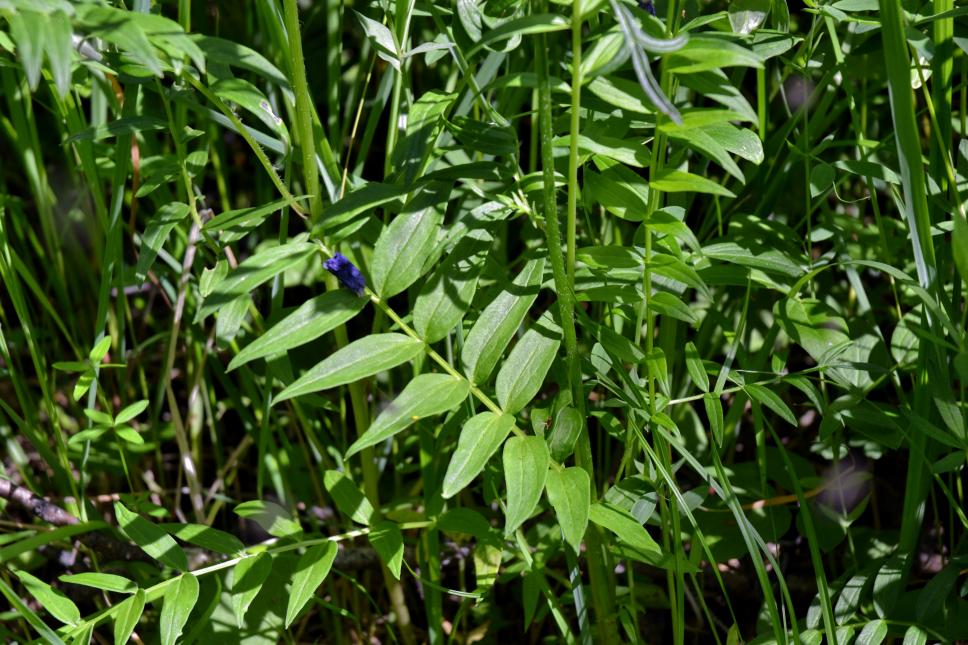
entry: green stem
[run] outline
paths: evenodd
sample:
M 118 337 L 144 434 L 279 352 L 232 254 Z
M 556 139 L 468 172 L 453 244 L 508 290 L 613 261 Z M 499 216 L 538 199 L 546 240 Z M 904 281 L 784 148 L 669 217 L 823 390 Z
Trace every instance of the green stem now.
M 573 275 L 573 259 L 567 271 L 562 248 L 555 192 L 551 92 L 547 53 L 548 41 L 542 33 L 536 40 L 536 62 L 539 76 L 538 117 L 542 169 L 544 182 L 543 191 L 545 230 L 549 257 L 552 267 L 566 351 L 566 362 L 573 402 L 584 417 L 585 411 L 585 397 L 582 385 L 574 313 L 575 300 L 573 282 L 569 275 Z M 614 586 L 605 563 L 605 554 L 601 534 L 595 526 L 590 525 L 586 537 L 592 601 L 597 617 L 598 638 L 600 642 L 618 642 L 618 633 L 611 591 Z M 573 152 L 570 156 L 569 181 L 569 227 L 573 226 L 577 202 L 577 166 L 578 106 L 575 102 L 580 100 L 580 83 L 573 84 L 571 134 Z M 586 422 L 583 428 L 576 449 L 576 461 L 589 475 L 594 500 L 597 496 L 591 445 Z M 578 37 L 572 40 L 580 45 L 580 9 L 573 16 L 573 34 L 578 31 Z M 572 256 L 574 243 L 572 238 L 569 250 Z M 581 74 L 576 63 L 574 73 Z

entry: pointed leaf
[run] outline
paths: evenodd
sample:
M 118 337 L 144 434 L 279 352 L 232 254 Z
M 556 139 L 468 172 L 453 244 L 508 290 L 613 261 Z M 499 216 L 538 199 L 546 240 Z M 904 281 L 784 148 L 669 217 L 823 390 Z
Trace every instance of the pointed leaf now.
M 115 620 L 113 633 L 115 645 L 125 645 L 139 622 L 145 607 L 146 595 L 144 589 L 138 589 L 138 591 L 132 596 L 116 606 Z
M 127 406 L 116 415 L 113 422 L 114 425 L 119 425 L 127 423 L 145 411 L 148 406 L 148 400 L 141 400 Z
M 229 364 L 228 371 L 233 370 L 253 360 L 277 354 L 310 342 L 348 321 L 358 314 L 368 301 L 346 290 L 338 289 L 308 300 L 237 354 Z
M 449 499 L 466 487 L 483 469 L 489 459 L 500 447 L 514 426 L 514 417 L 507 414 L 498 415 L 492 412 L 483 412 L 469 419 L 462 428 L 457 447 L 452 456 L 445 475 L 441 494 L 444 499 Z
M 289 511 L 280 505 L 273 502 L 262 500 L 254 500 L 238 504 L 233 511 L 241 517 L 246 518 L 255 522 L 271 535 L 282 538 L 297 536 L 302 533 L 302 528 L 298 520 L 293 519 Z
M 237 537 L 229 533 L 200 524 L 163 523 L 158 526 L 180 540 L 191 543 L 214 552 L 231 555 L 244 551 L 245 546 Z
M 552 319 L 550 312 L 546 312 L 522 337 L 515 346 L 502 366 L 496 378 L 496 390 L 498 401 L 506 413 L 515 414 L 526 406 L 542 387 L 545 378 L 557 354 L 560 345 L 561 329 Z
M 414 378 L 388 407 L 382 411 L 367 430 L 347 451 L 346 459 L 365 448 L 378 444 L 394 435 L 421 418 L 439 414 L 454 408 L 467 397 L 470 387 L 466 380 L 446 374 L 421 374 Z
M 198 599 L 199 593 L 199 583 L 196 577 L 190 573 L 185 573 L 169 586 L 165 593 L 161 615 L 159 620 L 161 641 L 163 645 L 174 645 L 181 634 Z
M 487 252 L 487 244 L 493 239 L 485 231 L 473 231 L 456 245 L 450 254 L 424 286 L 416 300 L 413 312 L 414 328 L 429 343 L 434 343 L 446 336 L 458 323 L 472 302 Z
M 536 298 L 543 279 L 545 258 L 538 258 L 529 262 L 521 271 L 510 286 L 503 291 L 484 309 L 465 339 L 461 356 L 465 371 L 473 383 L 482 383 L 486 381 Z
M 510 535 L 528 519 L 538 504 L 547 477 L 550 457 L 544 438 L 533 436 L 522 437 L 514 436 L 505 443 L 503 456 L 507 493 L 505 536 Z
M 422 192 L 405 207 L 403 212 L 395 217 L 381 235 L 374 248 L 371 272 L 375 291 L 384 299 L 403 291 L 419 278 L 427 259 L 434 247 L 443 217 L 442 206 L 446 207 L 446 201 L 449 191 L 449 186 L 446 191 L 442 189 L 429 189 Z
M 366 336 L 337 351 L 312 368 L 282 391 L 275 399 L 276 403 L 295 397 L 352 382 L 395 367 L 414 358 L 424 350 L 424 342 L 399 333 L 385 333 Z
M 236 269 L 214 287 L 212 294 L 206 298 L 196 314 L 196 321 L 200 321 L 241 296 L 245 295 L 260 285 L 298 263 L 306 260 L 318 248 L 312 243 L 293 241 L 282 245 L 274 246 L 259 252 L 243 261 Z
M 266 551 L 259 554 L 241 559 L 235 566 L 232 573 L 232 582 L 231 586 L 233 611 L 235 615 L 238 627 L 242 630 L 245 615 L 249 607 L 261 589 L 263 584 L 271 571 L 272 565 L 271 557 Z
M 80 574 L 68 575 L 63 575 L 58 578 L 64 582 L 120 593 L 134 593 L 138 588 L 134 582 L 122 576 L 103 573 L 89 572 Z
M 360 524 L 369 525 L 374 511 L 372 505 L 352 479 L 344 473 L 336 470 L 327 470 L 324 474 L 324 485 L 340 512 L 348 516 L 354 521 Z
M 188 571 L 188 562 L 185 553 L 169 535 L 161 529 L 125 507 L 121 502 L 114 502 L 114 510 L 120 526 L 121 532 L 134 542 L 151 557 L 168 566 L 183 571 Z
M 403 536 L 399 526 L 395 523 L 387 521 L 381 521 L 373 526 L 368 536 L 369 541 L 394 577 L 399 581 L 402 566 L 404 551 Z
M 590 479 L 584 468 L 571 467 L 560 470 L 549 469 L 545 486 L 549 501 L 555 510 L 565 540 L 578 554 L 587 527 L 591 502 L 590 493 Z
M 593 522 L 611 531 L 618 537 L 627 544 L 642 552 L 653 554 L 657 557 L 661 556 L 661 549 L 645 528 L 633 517 L 620 509 L 609 504 L 599 502 L 591 506 L 589 516 Z
M 64 624 L 75 624 L 80 621 L 80 612 L 76 605 L 64 594 L 26 571 L 19 570 L 15 573 L 29 592 L 47 611 L 53 617 Z
M 795 417 L 790 409 L 776 393 L 764 386 L 756 384 L 749 384 L 744 387 L 746 391 L 754 400 L 772 410 L 787 422 L 795 427 L 798 425 Z
M 312 547 L 301 556 L 294 573 L 286 612 L 285 627 L 289 627 L 329 573 L 338 550 L 337 544 L 330 540 Z

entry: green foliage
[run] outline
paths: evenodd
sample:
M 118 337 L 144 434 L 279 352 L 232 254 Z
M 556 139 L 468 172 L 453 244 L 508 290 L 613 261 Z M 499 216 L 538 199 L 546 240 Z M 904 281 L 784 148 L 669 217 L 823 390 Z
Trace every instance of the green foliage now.
M 965 287 L 968 269 L 966 104 L 968 12 L 951 1 L 843 0 L 790 10 L 783 0 L 687 2 L 464 0 L 423 3 L 260 2 L 231 11 L 185 0 L 173 4 L 0 0 L 0 324 L 0 591 L 10 604 L 0 623 L 3 641 L 98 642 L 517 642 L 945 642 L 968 638 L 966 587 Z

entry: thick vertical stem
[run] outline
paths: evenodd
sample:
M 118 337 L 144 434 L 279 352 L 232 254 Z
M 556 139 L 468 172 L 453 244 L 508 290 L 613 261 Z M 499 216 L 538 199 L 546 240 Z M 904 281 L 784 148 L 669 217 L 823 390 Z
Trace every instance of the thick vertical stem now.
M 552 111 L 546 36 L 542 34 L 536 38 L 536 62 L 539 76 L 538 107 L 539 136 L 544 187 L 543 192 L 545 227 L 549 257 L 552 266 L 566 351 L 566 361 L 573 401 L 584 416 L 585 398 L 582 386 L 574 314 L 574 288 L 566 270 L 560 232 L 555 194 L 554 173 Z M 597 618 L 596 624 L 599 642 L 617 642 L 618 636 L 614 606 L 602 538 L 596 526 L 590 525 L 586 534 L 587 555 L 591 585 L 591 595 Z M 590 440 L 586 424 L 581 433 L 576 450 L 576 461 L 590 476 L 593 498 L 597 497 Z M 577 168 L 569 168 L 569 205 L 577 205 Z M 577 142 L 577 117 L 572 115 L 572 141 Z M 580 15 L 575 15 L 572 19 L 579 24 L 574 28 L 580 30 Z M 577 167 L 577 153 L 570 161 Z M 576 101 L 578 94 L 573 91 L 572 99 Z

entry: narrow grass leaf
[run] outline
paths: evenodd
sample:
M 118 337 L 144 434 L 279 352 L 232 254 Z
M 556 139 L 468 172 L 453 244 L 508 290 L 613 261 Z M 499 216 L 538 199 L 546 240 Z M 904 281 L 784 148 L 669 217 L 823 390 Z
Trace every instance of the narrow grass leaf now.
M 288 629 L 303 608 L 313 596 L 319 586 L 325 579 L 330 571 L 338 550 L 337 543 L 330 541 L 310 547 L 299 559 L 293 578 L 285 618 L 285 627 Z

